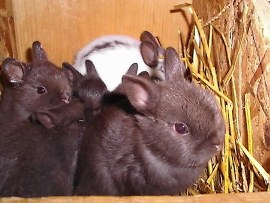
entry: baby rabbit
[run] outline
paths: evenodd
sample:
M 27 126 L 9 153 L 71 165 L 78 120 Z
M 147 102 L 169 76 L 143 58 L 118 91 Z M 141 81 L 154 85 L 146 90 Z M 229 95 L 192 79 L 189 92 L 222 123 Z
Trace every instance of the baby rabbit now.
M 12 58 L 5 59 L 2 64 L 2 80 L 4 87 L 0 105 L 0 127 L 7 123 L 7 121 L 11 120 L 15 123 L 26 119 L 36 111 L 40 109 L 45 109 L 63 103 L 68 103 L 70 99 L 72 91 L 71 83 L 73 79 L 73 76 L 69 70 L 57 68 L 54 64 L 49 61 L 45 52 L 41 46 L 40 42 L 37 41 L 32 44 L 32 62 L 27 64 Z
M 75 98 L 79 98 L 82 103 L 84 103 L 85 109 L 85 115 L 84 119 L 88 121 L 90 121 L 95 115 L 99 113 L 103 105 L 103 98 L 108 92 L 106 85 L 104 83 L 99 76 L 92 61 L 88 60 L 85 61 L 86 71 L 86 75 L 83 76 L 82 74 L 77 71 L 74 67 L 67 63 L 64 63 L 63 66 L 71 71 L 75 77 L 73 85 L 74 87 L 74 94 Z
M 65 68 L 59 69 L 47 59 L 47 55 L 37 40 L 32 46 L 32 63 L 24 63 L 12 58 L 5 59 L 2 65 L 2 80 L 4 87 L 2 98 L 0 104 L 0 192 L 0 196 L 22 196 L 26 197 L 33 196 L 60 195 L 70 195 L 72 192 L 73 174 L 71 181 L 69 174 L 74 173 L 75 167 L 73 163 L 76 156 L 77 144 L 81 133 L 78 133 L 78 127 L 73 127 L 72 122 L 78 118 L 78 113 L 83 114 L 80 116 L 82 119 L 84 110 L 78 105 L 70 104 L 71 109 L 63 108 L 62 105 L 69 104 L 72 93 L 72 82 L 74 77 L 71 71 Z M 69 112 L 67 119 L 59 117 L 64 115 L 61 111 L 66 113 Z M 60 126 L 62 127 L 47 130 L 55 126 Z M 44 126 L 36 122 L 35 119 L 39 120 Z M 69 126 L 63 129 L 64 124 Z M 49 123 L 50 119 L 54 122 Z M 80 125 L 79 130 L 83 129 Z
M 123 76 L 122 83 L 122 88 L 130 104 L 130 108 L 134 107 L 134 111 L 125 111 L 121 105 L 107 105 L 86 127 L 86 133 L 82 140 L 75 180 L 75 195 L 166 195 L 177 194 L 193 184 L 205 167 L 208 160 L 221 150 L 223 143 L 225 131 L 225 123 L 214 95 L 210 92 L 187 81 L 184 76 L 186 69 L 173 48 L 168 48 L 165 52 L 164 67 L 166 81 L 153 81 L 146 77 L 130 75 Z
M 85 118 L 84 116 L 85 121 L 90 121 L 102 110 L 103 106 L 109 104 L 118 103 L 124 98 L 125 98 L 121 83 L 113 92 L 109 92 L 105 84 L 100 77 L 95 68 L 94 64 L 89 60 L 85 60 L 86 71 L 86 75 L 83 75 L 79 72 L 71 65 L 67 63 L 64 63 L 63 66 L 68 69 L 73 73 L 74 77 L 74 97 L 79 99 L 84 104 L 85 108 Z M 137 75 L 138 66 L 135 62 L 129 68 L 126 73 L 128 75 Z
M 163 66 L 163 60 L 164 50 L 158 43 L 155 37 L 148 31 L 144 31 L 140 37 L 140 41 L 136 39 L 123 35 L 111 35 L 105 36 L 98 38 L 81 49 L 76 55 L 74 63 L 74 67 L 80 72 L 84 75 L 86 73 L 85 62 L 87 60 L 91 60 L 94 64 L 99 75 L 106 85 L 109 91 L 113 91 L 121 82 L 121 78 L 127 71 L 127 67 L 134 63 L 138 63 L 139 72 L 146 70 L 150 73 L 150 75 L 157 78 L 164 79 Z
M 35 113 L 35 117 L 40 123 L 34 121 L 24 120 L 17 124 L 15 128 L 10 132 L 1 132 L 0 139 L 0 196 L 40 197 L 43 196 L 72 195 L 73 191 L 73 181 L 77 159 L 77 157 L 80 141 L 83 134 L 83 124 L 76 120 L 83 118 L 84 108 L 83 103 L 77 102 L 68 103 L 46 110 L 40 110 Z

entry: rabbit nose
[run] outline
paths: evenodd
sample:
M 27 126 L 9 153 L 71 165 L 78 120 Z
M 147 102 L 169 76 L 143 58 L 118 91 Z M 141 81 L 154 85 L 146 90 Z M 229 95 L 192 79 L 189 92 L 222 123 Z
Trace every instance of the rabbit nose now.
M 210 132 L 208 137 L 211 144 L 215 146 L 216 150 L 219 151 L 222 149 L 225 137 L 226 130 L 225 123 L 222 116 L 218 116 L 218 113 L 215 119 L 216 120 L 216 124 L 212 130 Z
M 65 103 L 69 103 L 70 101 L 70 95 L 69 94 L 65 92 L 66 93 L 62 93 L 61 96 L 61 100 Z
M 212 134 L 210 140 L 211 144 L 215 145 L 219 145 L 222 144 L 223 140 L 223 137 L 216 135 L 218 134 L 213 133 L 213 136 Z
M 222 145 L 215 145 L 217 152 L 221 151 L 222 147 Z
M 212 132 L 209 134 L 210 142 L 213 146 L 214 145 L 218 152 L 219 151 L 222 149 L 222 148 L 224 140 L 224 135 L 222 135 L 218 132 L 214 132 L 216 131 Z

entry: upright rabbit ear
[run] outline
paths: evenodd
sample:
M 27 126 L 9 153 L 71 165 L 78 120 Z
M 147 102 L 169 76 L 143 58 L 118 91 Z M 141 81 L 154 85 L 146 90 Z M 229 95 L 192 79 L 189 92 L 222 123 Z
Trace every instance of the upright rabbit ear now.
M 44 50 L 41 46 L 41 43 L 39 41 L 35 41 L 34 43 L 33 41 L 32 48 L 32 60 L 34 63 L 38 63 L 43 62 L 48 60 L 47 57 L 47 56 Z
M 72 65 L 66 62 L 65 61 L 62 65 L 63 69 L 67 76 L 70 81 L 75 82 L 81 80 L 83 77 L 83 75 L 76 70 Z
M 144 61 L 146 65 L 147 65 L 150 67 L 155 67 L 158 65 L 159 61 L 163 56 L 164 54 L 164 50 L 161 46 L 157 40 L 150 32 L 146 31 L 145 31 L 141 34 L 140 38 L 141 42 L 140 47 L 141 54 Z
M 156 107 L 157 99 L 159 91 L 157 86 L 151 81 L 148 79 L 138 76 L 124 75 L 122 79 L 122 83 L 125 95 L 127 96 L 129 100 L 133 107 L 134 107 L 138 110 L 148 110 L 152 109 Z
M 138 76 L 145 78 L 149 80 L 151 80 L 151 78 L 150 74 L 146 71 L 143 71 L 139 73 Z
M 181 61 L 180 60 L 178 55 L 175 49 L 170 47 L 166 49 L 165 54 L 164 62 L 165 76 L 166 80 L 170 80 L 174 81 L 179 80 L 184 80 L 185 78 L 186 68 L 183 62 Z
M 133 63 L 129 68 L 127 72 L 126 71 L 126 75 L 128 75 L 137 76 L 138 66 L 138 64 L 137 63 Z M 124 94 L 123 86 L 122 82 L 121 84 L 119 84 L 117 88 L 114 88 L 116 89 L 112 92 L 117 93 Z
M 99 76 L 98 72 L 97 72 L 95 67 L 92 61 L 88 60 L 86 60 L 85 63 L 87 74 L 88 75 L 94 75 L 98 77 L 99 77 Z
M 152 43 L 148 42 L 142 42 L 140 45 L 140 49 L 141 53 L 144 63 L 150 67 L 154 67 L 157 66 L 158 62 L 158 53 L 156 48 Z
M 23 76 L 27 73 L 28 69 L 27 65 L 15 59 L 11 58 L 7 58 L 3 61 L 2 66 L 2 73 L 3 81 L 4 81 L 15 86 L 17 86 L 23 83 Z
M 140 37 L 140 41 L 143 42 L 148 42 L 152 43 L 155 47 L 161 47 L 161 46 L 155 37 L 148 31 L 144 31 L 144 33 L 143 31 Z
M 133 63 L 129 68 L 127 72 L 125 73 L 128 75 L 137 75 L 138 69 L 138 64 L 137 63 Z

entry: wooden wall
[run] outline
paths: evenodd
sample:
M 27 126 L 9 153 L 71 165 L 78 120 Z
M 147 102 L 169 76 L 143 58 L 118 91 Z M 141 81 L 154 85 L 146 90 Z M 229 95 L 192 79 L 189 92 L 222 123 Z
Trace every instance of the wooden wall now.
M 1 62 L 3 58 L 5 58 L 9 56 L 17 56 L 16 47 L 15 32 L 14 28 L 13 11 L 11 1 L 7 0 L 0 0 L 0 60 Z
M 270 6 L 269 2 L 260 0 L 234 0 L 194 0 L 193 5 L 198 14 L 199 18 L 205 23 L 211 21 L 213 25 L 219 29 L 224 36 L 225 41 L 227 42 L 231 60 L 239 53 L 239 59 L 236 62 L 234 74 L 236 82 L 236 88 L 238 104 L 239 121 L 241 125 L 241 132 L 239 135 L 244 143 L 247 142 L 246 120 L 244 114 L 245 106 L 245 100 L 244 96 L 247 92 L 250 96 L 251 100 L 250 104 L 252 123 L 253 139 L 254 155 L 268 172 L 270 172 L 270 149 L 267 149 L 263 143 L 265 136 L 270 137 L 270 135 L 264 132 L 265 126 L 270 126 L 270 107 L 269 103 L 270 99 L 269 87 L 270 69 L 268 68 L 270 64 L 270 29 L 269 12 Z M 214 64 L 217 69 L 221 70 L 223 79 L 229 68 L 229 67 L 223 41 L 219 35 L 214 35 L 213 51 L 213 56 L 215 60 Z M 247 13 L 246 19 L 243 18 L 245 9 Z M 237 50 L 241 40 L 242 44 L 239 48 L 239 52 Z M 228 84 L 227 89 L 232 88 Z
M 179 29 L 186 34 L 188 31 L 188 25 L 187 20 L 190 17 L 180 12 L 174 13 L 169 12 L 173 6 L 184 2 L 191 2 L 192 0 L 135 0 L 46 0 L 0 0 L 1 1 L 12 1 L 12 6 L 15 30 L 17 55 L 18 59 L 22 60 L 26 60 L 26 49 L 29 48 L 34 40 L 39 40 L 47 52 L 50 59 L 58 65 L 65 61 L 72 62 L 74 57 L 75 52 L 95 38 L 107 34 L 126 34 L 138 38 L 140 34 L 143 30 L 148 30 L 158 36 L 164 46 L 172 46 L 177 48 L 179 43 L 178 30 Z

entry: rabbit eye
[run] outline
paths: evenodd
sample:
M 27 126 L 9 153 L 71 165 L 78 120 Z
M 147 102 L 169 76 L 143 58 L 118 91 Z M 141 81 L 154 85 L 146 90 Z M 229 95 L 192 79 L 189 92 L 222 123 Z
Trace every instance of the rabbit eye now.
M 47 89 L 43 86 L 39 86 L 37 89 L 37 93 L 39 94 L 43 94 L 47 93 Z
M 175 123 L 175 129 L 178 134 L 187 134 L 189 132 L 189 128 L 188 127 L 185 123 L 179 122 L 180 123 Z
M 77 98 L 75 99 L 79 98 L 79 92 L 78 91 L 74 91 L 72 95 L 72 98 Z

